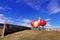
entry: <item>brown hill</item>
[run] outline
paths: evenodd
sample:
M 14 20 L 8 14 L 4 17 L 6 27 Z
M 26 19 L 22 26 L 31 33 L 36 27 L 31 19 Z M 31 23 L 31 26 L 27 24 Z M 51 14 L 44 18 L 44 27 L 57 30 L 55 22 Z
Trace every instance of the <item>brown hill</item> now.
M 10 34 L 6 36 L 2 39 L 0 38 L 2 40 L 60 40 L 60 32 L 58 31 L 46 31 L 34 30 L 25 30 L 23 31 L 18 32 L 11 34 Z

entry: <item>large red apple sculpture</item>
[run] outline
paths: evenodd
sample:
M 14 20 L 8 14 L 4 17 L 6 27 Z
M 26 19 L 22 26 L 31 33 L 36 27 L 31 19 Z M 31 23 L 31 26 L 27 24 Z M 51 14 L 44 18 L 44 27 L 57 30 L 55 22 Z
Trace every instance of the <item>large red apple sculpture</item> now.
M 31 23 L 31 27 L 35 28 L 34 27 L 34 24 L 35 20 L 32 20 Z
M 34 28 L 38 28 L 38 26 L 42 26 L 43 29 L 46 24 L 46 21 L 44 20 L 40 20 L 42 19 L 38 18 L 38 21 L 32 20 L 31 23 L 31 27 Z
M 44 20 L 40 20 L 39 25 L 41 26 L 45 26 L 46 25 L 46 21 Z
M 31 22 L 31 27 L 34 28 L 38 28 L 38 24 L 39 25 L 37 21 L 33 20 Z
M 46 25 L 46 21 L 44 20 L 40 20 L 39 25 L 42 26 L 42 30 L 44 30 L 44 26 Z

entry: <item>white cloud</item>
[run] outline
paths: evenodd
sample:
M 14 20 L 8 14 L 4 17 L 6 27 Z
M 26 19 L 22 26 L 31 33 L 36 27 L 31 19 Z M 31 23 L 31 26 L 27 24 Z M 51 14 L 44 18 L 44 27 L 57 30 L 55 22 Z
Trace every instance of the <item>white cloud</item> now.
M 46 27 L 47 28 L 52 28 L 53 27 L 50 22 L 47 22 Z
M 50 14 L 50 15 L 53 14 L 58 14 L 56 13 L 60 12 L 60 9 L 56 0 L 51 0 L 51 1 L 48 5 L 47 7 L 48 11 Z
M 54 8 L 56 9 L 52 10 L 50 14 L 55 14 L 59 12 L 60 12 L 60 8 Z
M 47 21 L 51 21 L 51 19 L 44 19 Z
M 29 7 L 33 8 L 34 10 L 37 10 L 42 12 L 46 12 L 49 13 L 51 15 L 51 14 L 57 14 L 58 12 L 60 12 L 60 8 L 59 8 L 57 0 L 16 0 L 17 3 L 19 3 L 20 5 L 22 4 L 23 5 L 25 3 L 26 4 L 25 6 L 26 7 L 27 4 Z M 45 7 L 43 7 L 43 4 L 45 4 Z M 46 6 L 46 3 L 47 3 L 47 6 Z M 47 11 L 46 10 L 47 9 Z M 47 3 L 48 2 L 48 3 Z M 42 7 L 43 7 L 43 8 Z M 46 8 L 46 9 L 45 9 Z
M 42 4 L 48 1 L 50 0 L 23 0 L 24 3 L 30 7 L 36 10 L 40 10 L 42 5 L 44 5 Z M 19 1 L 21 4 L 21 1 L 19 0 L 17 0 L 19 4 Z
M 8 20 L 9 24 L 11 21 L 11 24 L 19 25 L 29 27 L 31 27 L 30 22 L 32 21 L 30 19 L 19 17 L 21 18 L 19 18 L 12 20 L 9 18 Z
M 44 20 L 48 21 L 47 22 L 45 28 L 58 28 L 59 26 L 52 25 L 51 20 L 53 19 L 48 19 L 50 18 Z
M 20 25 L 28 27 L 30 27 L 32 26 L 28 23 L 20 23 Z
M 0 13 L 0 17 L 3 17 L 4 15 Z
M 0 14 L 0 23 L 7 23 L 11 24 L 20 25 L 28 27 L 31 27 L 30 22 L 32 21 L 30 19 L 22 18 L 23 19 L 18 18 L 18 20 L 14 20 L 16 19 L 12 20 L 13 18 L 4 17 L 6 16 L 4 14 Z M 46 20 L 47 21 L 46 28 L 57 28 L 59 26 L 56 26 L 52 25 L 50 21 L 52 19 L 46 19 Z M 20 20 L 21 20 L 21 21 L 20 22 Z
M 52 25 L 50 21 L 52 20 L 50 19 L 46 19 L 47 23 L 45 27 L 46 28 L 60 28 L 59 26 L 56 26 Z M 30 23 L 31 21 L 31 19 L 29 23 L 29 21 L 25 22 L 24 23 L 25 19 L 24 17 L 22 20 L 23 23 L 19 22 L 19 26 L 20 25 L 28 27 L 31 27 Z M 28 20 L 29 20 L 29 19 L 28 18 Z M 24 21 L 23 22 L 23 20 L 24 20 Z
M 26 23 L 30 23 L 32 21 L 30 20 L 25 18 L 21 20 Z
M 47 22 L 46 26 L 44 27 L 49 28 L 60 28 L 59 26 L 55 26 L 50 23 L 52 22 Z
M 31 20 L 30 19 L 22 18 L 21 19 L 19 18 L 15 19 L 7 17 L 4 16 L 6 15 L 0 14 L 0 23 L 6 23 L 11 24 L 20 25 L 28 27 L 32 27 L 30 25 Z M 13 20 L 12 21 L 12 19 L 13 19 Z
M 3 14 L 0 14 L 0 23 L 5 23 L 4 16 Z
M 0 23 L 13 23 L 13 19 L 12 21 L 11 18 L 5 17 L 5 15 L 4 14 L 0 14 Z
M 22 18 L 22 20 L 21 18 L 19 22 L 19 18 L 17 24 L 20 25 L 28 27 L 32 27 L 30 25 L 31 20 L 26 18 Z
M 0 19 L 0 23 L 5 23 L 5 21 Z

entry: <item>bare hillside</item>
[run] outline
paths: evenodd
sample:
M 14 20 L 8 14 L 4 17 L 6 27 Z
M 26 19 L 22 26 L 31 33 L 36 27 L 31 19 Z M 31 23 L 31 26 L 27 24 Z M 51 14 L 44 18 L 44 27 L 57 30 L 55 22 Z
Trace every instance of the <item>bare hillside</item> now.
M 0 39 L 3 40 L 60 40 L 60 32 L 56 31 L 51 31 L 47 32 L 49 31 L 45 31 L 33 30 L 25 30 L 23 31 L 18 32 L 11 34 L 10 34 L 6 36 L 2 39 L 1 37 Z

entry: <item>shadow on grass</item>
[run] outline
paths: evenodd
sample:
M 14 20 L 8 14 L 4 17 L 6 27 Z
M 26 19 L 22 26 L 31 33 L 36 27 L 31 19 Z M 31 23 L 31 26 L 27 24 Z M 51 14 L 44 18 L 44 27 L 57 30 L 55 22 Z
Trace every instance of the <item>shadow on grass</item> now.
M 26 30 L 30 30 L 32 28 L 26 27 L 10 27 L 12 28 L 7 28 L 5 31 L 5 36 L 9 34 L 11 34 L 17 32 Z

